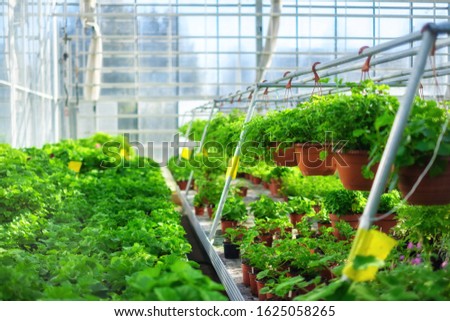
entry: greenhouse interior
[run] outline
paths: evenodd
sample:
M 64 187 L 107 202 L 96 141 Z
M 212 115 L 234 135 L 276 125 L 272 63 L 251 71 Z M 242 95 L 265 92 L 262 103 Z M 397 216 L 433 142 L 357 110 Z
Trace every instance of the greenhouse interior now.
M 139 301 L 450 301 L 450 111 L 450 5 L 448 1 L 176 0 L 4 0 L 0 2 L 0 268 L 0 301 L 120 300 Z

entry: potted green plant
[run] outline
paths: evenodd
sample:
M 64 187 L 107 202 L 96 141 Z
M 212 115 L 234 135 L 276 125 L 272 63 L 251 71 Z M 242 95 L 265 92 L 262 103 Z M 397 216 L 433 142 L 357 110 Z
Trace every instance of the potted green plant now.
M 227 228 L 236 227 L 239 223 L 244 222 L 247 218 L 247 209 L 245 204 L 242 198 L 236 196 L 232 196 L 227 199 L 224 205 L 222 213 L 221 222 L 222 232 L 225 233 Z
M 413 106 L 412 111 L 405 129 L 401 145 L 397 154 L 395 165 L 399 173 L 399 181 L 398 185 L 403 197 L 409 193 L 433 155 L 439 137 L 443 131 L 443 127 L 449 119 L 450 113 L 446 106 L 433 101 L 426 101 L 416 97 Z M 450 203 L 450 154 L 450 131 L 447 126 L 444 133 L 437 153 L 437 157 L 433 165 L 430 170 L 424 177 L 413 194 L 409 197 L 408 202 L 415 205 L 442 205 Z
M 319 125 L 321 131 L 330 131 L 333 135 L 333 149 L 335 153 L 334 158 L 340 178 L 345 188 L 353 190 L 370 190 L 373 180 L 374 172 L 376 172 L 377 164 L 369 161 L 369 152 L 375 144 L 381 146 L 385 144 L 383 121 L 391 119 L 395 114 L 398 107 L 398 101 L 396 97 L 389 95 L 389 88 L 385 85 L 376 85 L 369 80 L 358 84 L 352 84 L 351 95 L 339 94 L 329 96 L 327 104 L 321 110 L 325 117 L 323 123 Z M 367 168 L 371 164 L 373 172 Z M 338 143 L 345 141 L 344 145 Z
M 290 211 L 289 215 L 291 223 L 295 226 L 299 222 L 300 222 L 305 215 L 313 215 L 317 212 L 314 209 L 314 205 L 316 205 L 316 202 L 309 199 L 305 197 L 297 196 L 289 199 L 288 204 Z
M 197 193 L 194 197 L 193 201 L 194 209 L 195 214 L 199 216 L 204 215 L 205 205 L 203 195 L 202 197 L 201 193 Z
M 270 192 L 272 196 L 279 196 L 279 191 L 281 187 L 281 180 L 283 176 L 289 172 L 289 169 L 285 167 L 276 167 L 271 170 L 267 176 L 267 178 L 270 182 L 269 187 Z
M 172 174 L 180 190 L 186 190 L 188 181 L 189 179 L 192 168 L 187 160 L 182 159 L 178 159 L 178 157 L 171 157 L 173 158 L 169 159 L 168 164 L 167 163 L 168 168 Z M 192 182 L 192 188 L 194 184 L 194 179 Z
M 362 192 L 343 189 L 332 191 L 325 196 L 323 205 L 325 209 L 329 214 L 331 223 L 336 237 L 340 237 L 339 231 L 336 227 L 336 223 L 342 220 L 350 224 L 355 229 L 359 226 L 359 221 L 367 201 L 366 197 Z

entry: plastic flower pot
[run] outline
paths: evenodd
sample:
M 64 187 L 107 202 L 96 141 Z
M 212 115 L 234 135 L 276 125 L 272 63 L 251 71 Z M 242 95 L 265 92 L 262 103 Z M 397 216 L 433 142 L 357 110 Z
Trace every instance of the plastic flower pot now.
M 281 144 L 277 143 L 272 143 L 269 148 L 273 149 L 272 150 L 273 159 L 275 162 L 277 166 L 279 166 L 292 167 L 297 166 L 297 159 L 295 155 L 295 147 L 293 146 L 285 148 L 287 149 L 277 147 Z
M 379 227 L 379 230 L 387 234 L 388 234 L 393 227 L 397 224 L 396 214 L 390 214 L 390 215 L 386 217 L 381 220 L 377 220 L 372 223 L 374 225 Z M 379 217 L 383 214 L 376 214 L 376 217 Z
M 265 285 L 265 282 L 262 280 L 258 280 L 257 278 L 256 283 L 258 296 L 258 300 L 261 301 L 266 301 L 267 299 L 267 298 L 266 294 L 261 294 L 260 291 Z
M 324 176 L 333 175 L 336 170 L 335 163 L 333 160 L 333 154 L 331 150 L 331 145 L 326 145 L 305 143 L 303 144 L 295 144 L 295 151 L 297 159 L 297 163 L 300 170 L 304 176 Z M 320 157 L 320 153 L 324 151 L 328 151 L 326 157 L 322 160 Z
M 194 209 L 195 215 L 200 216 L 204 215 L 204 212 L 205 210 L 204 206 L 194 206 Z
M 256 278 L 258 271 L 255 270 L 257 269 L 252 268 L 252 270 L 249 274 L 250 287 L 252 295 L 257 296 L 258 296 L 258 291 L 256 282 Z
M 241 187 L 240 187 L 237 193 L 238 195 L 242 197 L 246 197 L 247 196 L 248 188 L 249 187 L 243 186 Z
M 410 196 L 407 202 L 413 205 L 444 205 L 450 203 L 450 157 L 446 157 L 447 162 L 445 171 L 439 175 L 432 177 L 428 172 L 418 186 L 414 193 Z M 411 166 L 405 167 L 399 169 L 399 188 L 404 198 L 409 193 L 419 176 L 423 171 L 423 167 L 415 165 Z
M 289 214 L 290 218 L 290 221 L 294 227 L 297 223 L 301 222 L 302 218 L 306 215 L 304 214 L 291 213 Z
M 244 262 L 242 262 L 241 265 L 242 272 L 243 278 L 243 284 L 246 286 L 250 286 L 250 283 L 249 274 L 251 270 L 251 266 Z
M 256 185 L 257 185 L 261 184 L 262 180 L 262 179 L 258 177 L 252 176 L 251 178 L 251 182 Z
M 273 197 L 274 195 L 274 197 L 279 195 L 279 191 L 281 187 L 281 181 L 282 180 L 278 179 L 271 178 L 270 184 L 269 187 L 270 192 Z
M 369 163 L 369 157 L 367 151 L 356 150 L 352 150 L 345 153 L 336 153 L 336 157 L 335 161 L 338 173 L 341 181 L 343 185 L 346 189 L 353 190 L 360 190 L 369 191 L 371 188 L 374 179 L 367 179 L 361 174 L 361 169 Z M 370 169 L 376 173 L 378 167 L 378 163 Z
M 333 233 L 334 236 L 339 239 L 343 239 L 339 232 L 339 231 L 336 227 L 336 223 L 340 221 L 340 220 L 345 221 L 349 224 L 352 228 L 357 229 L 359 224 L 359 220 L 362 214 L 352 214 L 342 215 L 330 214 L 329 217 L 330 217 L 331 225 L 334 228 Z
M 226 241 L 223 242 L 224 252 L 224 257 L 227 259 L 237 259 L 240 257 L 240 253 L 239 246 L 230 242 Z
M 207 209 L 208 217 L 211 218 L 212 218 L 212 217 L 214 210 L 215 205 L 213 204 L 208 204 Z
M 238 222 L 237 221 L 233 221 L 221 220 L 221 229 L 223 234 L 225 234 L 227 228 L 233 228 L 237 226 L 238 224 Z

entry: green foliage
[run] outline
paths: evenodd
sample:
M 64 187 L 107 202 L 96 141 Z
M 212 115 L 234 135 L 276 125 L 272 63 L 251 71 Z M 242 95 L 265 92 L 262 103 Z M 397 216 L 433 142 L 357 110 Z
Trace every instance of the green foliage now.
M 247 218 L 247 209 L 245 204 L 242 198 L 237 196 L 232 196 L 227 199 L 224 205 L 221 219 L 224 220 L 242 222 L 246 220 Z
M 168 161 L 167 166 L 176 181 L 187 181 L 189 178 L 192 168 L 189 161 L 188 161 L 184 159 L 178 159 L 178 157 L 174 156 L 175 157 L 171 157 Z
M 439 136 L 442 131 L 442 126 L 450 118 L 450 112 L 445 106 L 439 105 L 434 101 L 426 101 L 419 98 L 416 98 L 413 104 L 413 108 L 403 135 L 402 142 L 398 151 L 395 164 L 400 167 L 412 165 L 416 164 L 421 166 L 425 166 L 431 158 Z M 450 156 L 450 131 L 447 127 L 441 144 L 438 151 L 438 156 Z M 445 169 L 446 161 L 437 160 L 431 171 L 432 174 L 437 174 Z
M 283 176 L 282 179 L 281 193 L 286 196 L 292 197 L 293 196 L 300 196 L 317 201 L 321 199 L 330 191 L 338 189 L 343 187 L 338 177 L 334 176 L 302 176 L 297 167 L 295 169 Z
M 251 202 L 249 205 L 252 213 L 255 219 L 267 219 L 276 218 L 280 216 L 278 213 L 277 208 L 277 202 L 275 201 L 271 198 L 264 194 L 260 196 L 259 200 Z
M 223 286 L 213 282 L 199 271 L 186 262 L 178 261 L 170 265 L 159 265 L 155 267 L 146 269 L 135 273 L 127 280 L 128 286 L 123 295 L 123 299 L 129 300 L 150 301 L 198 301 L 202 300 L 213 301 L 223 301 L 227 298 L 218 292 L 223 290 Z
M 337 215 L 358 214 L 362 213 L 366 204 L 367 200 L 363 192 L 343 189 L 331 191 L 325 197 L 323 205 L 327 212 Z
M 0 145 L 0 274 L 0 300 L 83 300 L 140 299 L 142 294 L 130 289 L 129 279 L 137 273 L 160 266 L 168 279 L 171 273 L 176 274 L 178 286 L 189 288 L 191 283 L 180 277 L 178 271 L 172 272 L 171 267 L 178 264 L 186 264 L 186 255 L 192 248 L 185 238 L 185 232 L 180 223 L 180 215 L 170 201 L 170 191 L 166 185 L 159 169 L 153 161 L 132 156 L 117 168 L 99 168 L 98 164 L 100 149 L 95 145 L 109 141 L 109 136 L 101 134 L 78 141 L 67 141 L 45 146 L 43 150 L 32 148 L 21 151 L 13 149 L 6 145 Z M 217 299 L 222 298 L 217 286 L 208 279 L 197 277 L 195 287 L 202 287 L 207 291 L 197 295 L 195 299 L 210 298 Z M 83 160 L 83 170 L 79 175 L 68 168 L 67 162 L 76 156 Z
M 181 126 L 178 130 L 183 137 L 187 138 L 192 141 L 200 141 L 201 138 L 203 133 L 204 128 L 207 122 L 207 120 L 195 119 L 195 120 L 188 122 Z M 192 122 L 192 125 L 190 131 L 189 137 L 187 137 L 187 132 L 189 127 Z
M 313 206 L 317 203 L 307 198 L 299 196 L 296 196 L 294 197 L 289 198 L 288 204 L 291 213 L 302 214 L 309 214 L 311 215 L 315 213 Z

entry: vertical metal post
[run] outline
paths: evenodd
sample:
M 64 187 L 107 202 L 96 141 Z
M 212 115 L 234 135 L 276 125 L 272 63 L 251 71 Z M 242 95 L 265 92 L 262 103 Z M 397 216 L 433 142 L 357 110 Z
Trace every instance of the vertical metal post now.
M 215 213 L 215 217 L 210 231 L 209 237 L 210 241 L 213 241 L 218 225 L 220 219 L 223 211 L 223 208 L 227 198 L 229 189 L 232 179 L 232 175 L 228 175 L 226 179 L 225 183 L 217 209 Z M 254 111 L 256 106 L 255 101 L 258 94 L 259 86 L 255 85 L 251 101 L 250 102 L 247 113 L 240 136 L 240 138 L 235 150 L 234 156 L 235 160 L 240 154 L 241 150 L 241 146 L 245 137 L 247 130 L 245 125 L 251 120 Z
M 436 38 L 436 34 L 427 28 L 423 31 L 422 44 L 416 60 L 415 65 L 399 109 L 396 115 L 382 158 L 371 189 L 366 207 L 360 221 L 359 229 L 369 229 L 372 221 L 378 208 L 381 196 L 384 191 L 391 168 L 396 156 L 399 145 L 401 141 L 404 129 L 405 129 L 415 95 L 429 55 Z
M 256 33 L 256 65 L 258 69 L 255 74 L 259 74 L 261 66 L 260 66 L 263 48 L 263 4 L 262 0 L 256 0 L 255 5 L 255 15 L 256 23 L 255 21 Z
M 215 99 L 212 107 L 210 112 L 209 117 L 206 124 L 205 125 L 200 142 L 198 147 L 201 152 L 205 141 L 208 128 L 213 116 L 214 112 L 216 108 L 217 102 Z M 187 186 L 186 185 L 185 195 L 187 198 L 190 188 L 193 178 L 194 171 L 192 169 L 191 171 Z M 195 152 L 195 147 L 194 150 Z

